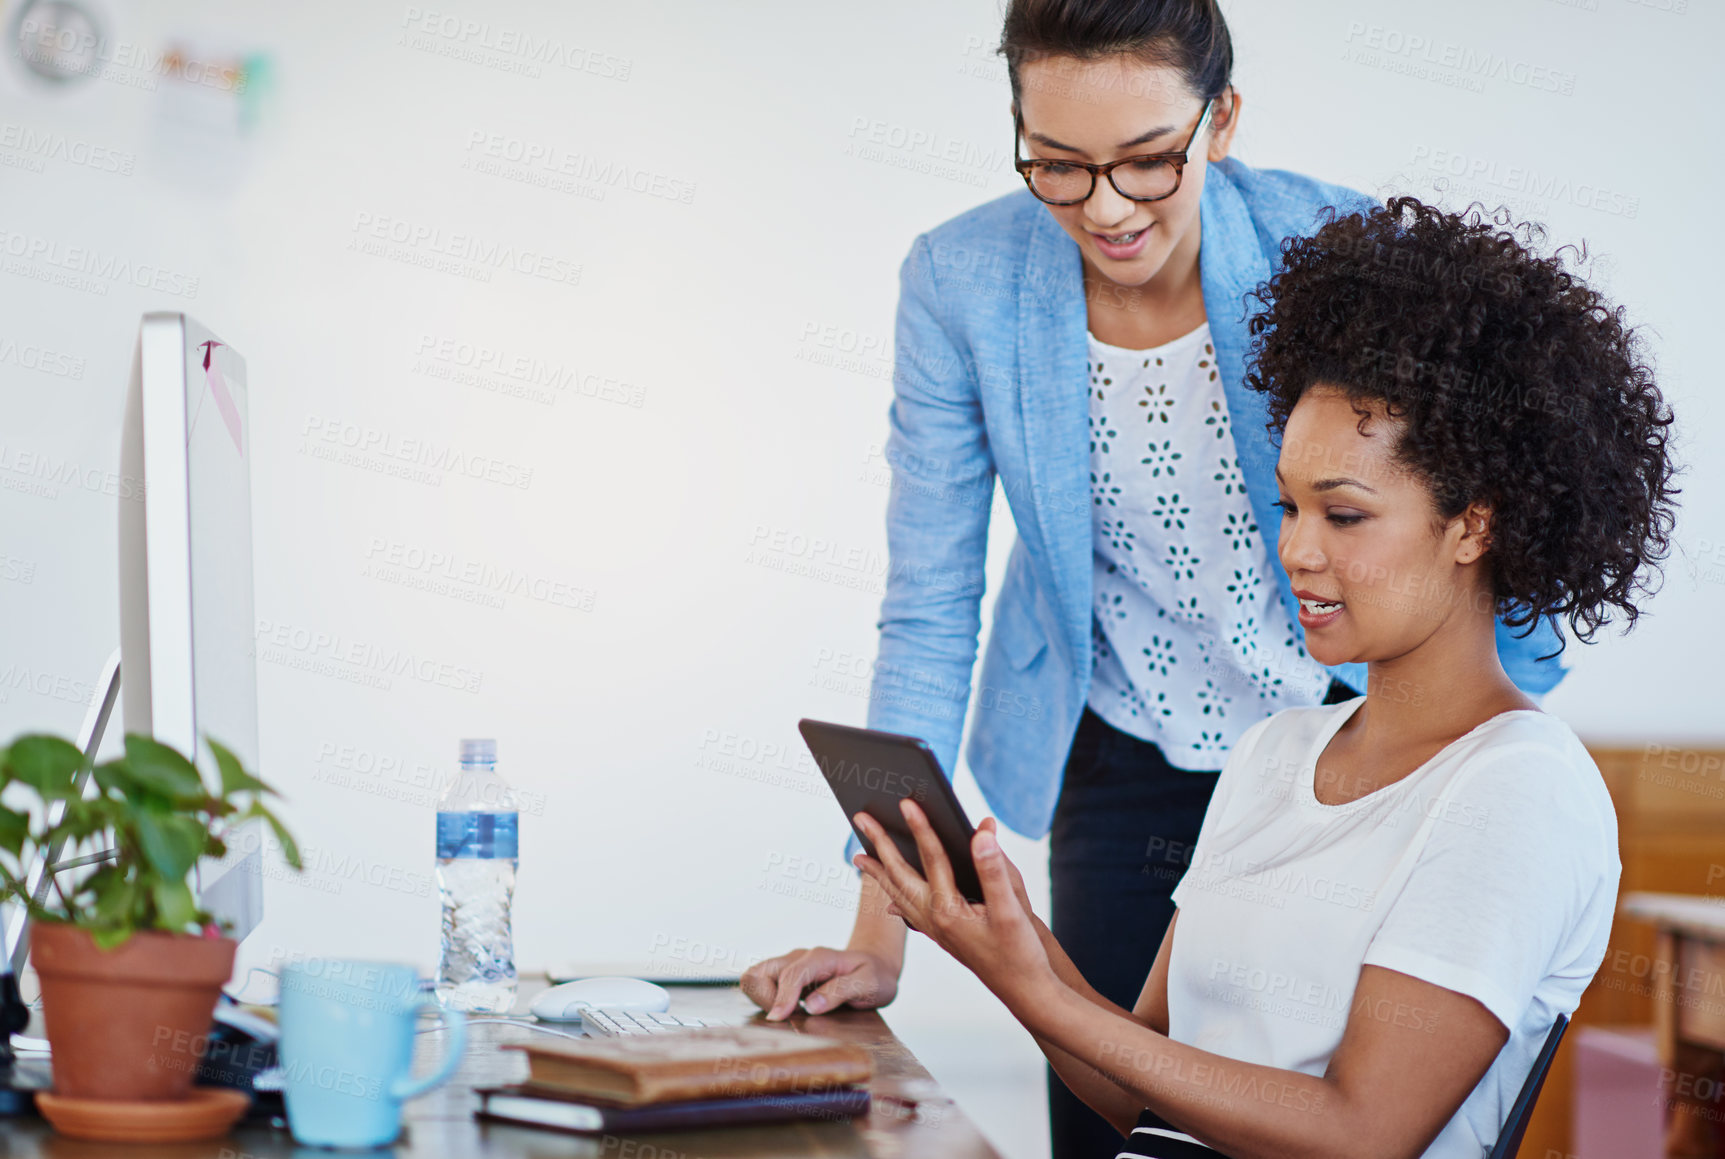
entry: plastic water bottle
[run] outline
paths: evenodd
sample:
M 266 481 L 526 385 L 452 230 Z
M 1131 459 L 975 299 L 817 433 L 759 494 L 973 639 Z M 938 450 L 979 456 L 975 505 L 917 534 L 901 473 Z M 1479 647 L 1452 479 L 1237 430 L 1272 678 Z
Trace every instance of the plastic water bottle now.
M 437 876 L 442 908 L 440 961 L 435 994 L 442 1005 L 470 1012 L 506 1012 L 512 1007 L 517 987 L 511 920 L 512 897 L 518 863 L 518 807 L 512 792 L 495 770 L 495 742 L 490 739 L 463 739 L 460 750 L 460 773 L 437 804 Z

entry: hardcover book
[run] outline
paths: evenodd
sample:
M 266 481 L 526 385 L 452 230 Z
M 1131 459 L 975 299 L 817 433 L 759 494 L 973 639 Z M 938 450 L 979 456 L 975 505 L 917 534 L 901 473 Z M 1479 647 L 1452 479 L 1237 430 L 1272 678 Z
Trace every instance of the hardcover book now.
M 510 1043 L 502 1048 L 521 1050 L 527 1055 L 532 1086 L 564 1092 L 623 1107 L 700 1099 L 728 1099 L 777 1094 L 816 1094 L 867 1080 L 872 1072 L 869 1054 L 857 1044 L 759 1027 L 726 1027 L 685 1030 L 666 1034 L 563 1041 L 554 1044 Z

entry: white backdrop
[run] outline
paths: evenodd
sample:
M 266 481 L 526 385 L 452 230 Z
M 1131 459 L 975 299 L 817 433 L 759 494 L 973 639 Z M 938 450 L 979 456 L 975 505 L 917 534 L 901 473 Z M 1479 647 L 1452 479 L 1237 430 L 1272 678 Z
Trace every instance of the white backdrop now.
M 248 966 L 294 951 L 435 961 L 432 800 L 463 735 L 496 735 L 502 770 L 528 797 L 515 931 L 525 968 L 574 959 L 651 959 L 662 969 L 741 966 L 768 953 L 845 936 L 853 893 L 840 818 L 799 746 L 798 716 L 862 721 L 884 569 L 885 429 L 897 268 L 915 233 L 1016 187 L 995 0 L 834 4 L 239 3 L 78 1 L 107 28 L 99 76 L 56 90 L 31 82 L 8 45 L 0 75 L 0 733 L 76 730 L 92 680 L 117 638 L 114 477 L 123 388 L 141 312 L 188 310 L 246 356 L 251 390 L 261 771 L 284 789 L 309 870 L 269 879 L 266 922 L 242 952 Z M 1404 190 L 1505 204 L 1596 252 L 1595 273 L 1649 330 L 1691 467 L 1668 584 L 1635 634 L 1571 652 L 1576 670 L 1546 704 L 1590 739 L 1716 740 L 1720 731 L 1701 657 L 1720 644 L 1725 532 L 1719 459 L 1696 453 L 1725 434 L 1704 384 L 1717 244 L 1714 51 L 1725 29 L 1719 8 L 1686 0 L 1463 0 L 1442 6 L 1362 0 L 1228 3 L 1245 109 L 1236 154 L 1385 194 Z M 962 1095 L 980 1074 L 969 1107 L 1015 1155 L 1041 1148 L 1034 1048 L 965 974 L 917 945 L 893 1021 Z M 1002 501 L 990 550 L 997 581 L 1012 530 Z M 1045 890 L 1041 843 L 1008 845 Z M 243 97 L 222 68 L 250 64 Z

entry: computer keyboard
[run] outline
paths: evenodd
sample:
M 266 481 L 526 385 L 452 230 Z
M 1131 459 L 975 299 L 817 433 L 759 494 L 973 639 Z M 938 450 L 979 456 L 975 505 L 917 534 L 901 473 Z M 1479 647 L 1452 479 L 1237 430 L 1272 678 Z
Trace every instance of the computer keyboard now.
M 667 1033 L 679 1030 L 706 1027 L 713 1024 L 700 1019 L 682 1017 L 668 1013 L 612 1008 L 589 1007 L 581 1012 L 583 1028 L 590 1036 L 620 1036 Z

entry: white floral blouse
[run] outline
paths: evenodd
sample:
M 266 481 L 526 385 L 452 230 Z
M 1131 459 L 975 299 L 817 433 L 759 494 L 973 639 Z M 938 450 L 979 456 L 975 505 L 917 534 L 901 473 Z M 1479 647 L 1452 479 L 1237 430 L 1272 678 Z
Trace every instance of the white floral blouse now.
M 1190 770 L 1221 770 L 1236 739 L 1255 722 L 1285 707 L 1318 704 L 1331 683 L 1327 670 L 1306 654 L 1300 630 L 1278 600 L 1266 536 L 1257 526 L 1245 493 L 1208 324 L 1152 350 L 1112 347 L 1090 335 L 1089 397 L 1094 538 L 1094 674 L 1088 698 L 1090 708 L 1114 727 L 1159 745 L 1171 765 Z

